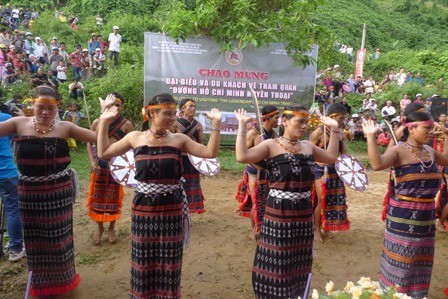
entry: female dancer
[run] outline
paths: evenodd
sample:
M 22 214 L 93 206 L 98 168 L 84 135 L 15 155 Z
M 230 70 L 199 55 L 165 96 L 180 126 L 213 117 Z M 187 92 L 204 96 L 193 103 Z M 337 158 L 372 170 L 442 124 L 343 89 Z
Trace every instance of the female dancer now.
M 183 185 L 188 201 L 188 205 L 190 213 L 198 213 L 200 214 L 205 212 L 204 203 L 204 195 L 203 197 L 200 181 L 200 173 L 191 163 L 187 155 L 183 152 L 182 157 L 182 163 L 183 177 L 185 181 Z M 181 117 L 176 120 L 173 131 L 176 133 L 182 133 L 186 135 L 194 141 L 202 144 L 203 140 L 203 129 L 201 123 L 194 119 L 196 108 L 195 100 L 185 98 L 180 102 L 179 107 L 181 111 Z
M 363 130 L 367 137 L 368 151 L 371 166 L 375 170 L 379 170 L 394 166 L 395 176 L 389 192 L 389 197 L 385 203 L 386 225 L 381 261 L 380 284 L 383 288 L 390 286 L 394 287 L 398 286 L 398 291 L 417 299 L 427 297 L 429 288 L 434 257 L 435 229 L 435 207 L 434 198 L 439 188 L 441 175 L 437 165 L 448 166 L 448 151 L 442 154 L 434 150 L 428 145 L 433 136 L 434 122 L 422 104 L 412 103 L 405 107 L 405 143 L 390 147 L 382 156 L 378 151 L 375 136 L 379 128 L 370 120 L 363 124 Z M 443 133 L 447 134 L 446 128 Z
M 28 258 L 28 269 L 32 272 L 31 295 L 39 297 L 61 295 L 75 289 L 81 280 L 75 271 L 73 233 L 73 203 L 75 199 L 75 185 L 72 180 L 72 170 L 67 168 L 71 161 L 67 139 L 72 138 L 83 141 L 92 142 L 96 141 L 96 133 L 86 129 L 81 128 L 70 122 L 56 120 L 60 98 L 57 92 L 51 87 L 43 85 L 34 88 L 33 100 L 34 117 L 15 117 L 0 124 L 0 136 L 17 134 L 15 151 L 19 173 L 18 191 L 19 195 L 19 207 L 23 223 L 25 247 Z
M 246 115 L 246 111 L 241 109 L 235 112 L 239 122 L 239 128 L 236 143 L 236 158 L 239 163 L 254 163 L 266 158 L 269 175 L 269 184 L 270 190 L 266 205 L 264 217 L 255 256 L 252 278 L 254 291 L 257 298 L 296 298 L 303 295 L 306 285 L 308 275 L 311 271 L 312 261 L 312 250 L 314 237 L 312 193 L 314 180 L 314 161 L 331 164 L 336 161 L 338 150 L 338 137 L 340 132 L 336 121 L 327 117 L 322 118 L 323 123 L 331 128 L 330 143 L 326 151 L 307 141 L 299 140 L 306 132 L 309 113 L 303 105 L 285 107 L 282 113 L 282 125 L 279 138 L 265 140 L 255 147 L 247 149 L 246 140 L 246 125 L 250 118 Z
M 117 116 L 117 107 L 108 108 L 100 117 L 98 133 L 98 154 L 100 159 L 107 159 L 124 153 L 130 149 L 134 149 L 136 169 L 136 178 L 138 183 L 132 206 L 132 211 L 131 298 L 180 298 L 180 287 L 183 249 L 183 244 L 186 237 L 185 232 L 188 227 L 184 220 L 189 208 L 183 204 L 181 185 L 181 152 L 189 153 L 195 156 L 207 158 L 212 158 L 217 156 L 220 137 L 221 121 L 221 113 L 215 108 L 208 115 L 212 122 L 211 134 L 207 146 L 195 142 L 183 134 L 173 134 L 169 132 L 172 128 L 176 120 L 176 102 L 170 94 L 163 93 L 154 96 L 143 109 L 144 117 L 151 118 L 151 124 L 147 130 L 142 132 L 133 131 L 115 143 L 110 145 L 107 132 L 109 123 Z
M 335 163 L 327 165 L 316 164 L 315 171 L 315 186 L 317 198 L 317 205 L 314 212 L 315 226 L 314 238 L 323 243 L 326 232 L 335 231 L 340 231 L 349 230 L 350 224 L 347 215 L 346 192 L 344 184 L 336 171 Z M 344 123 L 347 115 L 347 111 L 345 106 L 339 103 L 334 103 L 329 106 L 326 112 L 327 116 L 333 119 L 338 123 L 340 130 L 344 127 Z M 324 126 L 320 126 L 314 130 L 310 137 L 310 141 L 317 146 L 324 149 L 327 147 L 330 135 L 330 129 Z M 346 138 L 344 134 L 340 134 L 339 139 L 339 153 L 342 154 L 347 152 Z

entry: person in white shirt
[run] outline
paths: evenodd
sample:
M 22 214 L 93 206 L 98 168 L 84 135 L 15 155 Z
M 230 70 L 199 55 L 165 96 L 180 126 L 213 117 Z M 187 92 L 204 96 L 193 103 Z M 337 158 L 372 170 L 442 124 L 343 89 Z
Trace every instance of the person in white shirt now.
M 36 58 L 38 58 L 41 63 L 43 64 L 47 62 L 47 59 L 48 55 L 47 50 L 40 37 L 36 37 L 35 39 L 36 43 L 34 45 L 34 49 L 33 54 L 34 54 Z
M 98 14 L 96 18 L 96 23 L 99 29 L 100 28 L 101 28 L 103 24 L 103 18 Z
M 364 82 L 365 92 L 368 93 L 373 93 L 374 91 L 374 87 L 376 83 L 375 82 L 373 78 L 373 76 L 369 76 L 368 78 L 369 79 Z
M 59 61 L 59 65 L 57 67 L 57 79 L 61 82 L 66 82 L 67 80 L 67 73 L 66 75 L 67 68 L 64 61 L 60 60 L 62 61 Z
M 392 105 L 392 101 L 388 100 L 386 103 L 386 107 L 385 105 L 381 110 L 381 113 L 384 119 L 390 121 L 391 121 L 395 114 L 396 114 L 396 110 Z
M 371 99 L 370 102 L 365 109 L 366 110 L 368 110 L 374 113 L 377 111 L 378 107 L 376 103 L 375 99 Z
M 348 60 L 351 62 L 353 61 L 353 52 L 354 50 L 352 46 L 350 45 L 346 48 L 346 52 Z
M 118 26 L 114 26 L 113 28 L 114 32 L 109 34 L 109 39 L 108 37 L 109 45 L 109 57 L 110 59 L 114 58 L 114 65 L 117 66 L 118 64 L 119 55 L 120 49 L 120 45 L 122 41 L 122 36 L 117 32 L 119 32 L 119 28 Z
M 404 67 L 401 67 L 399 72 L 396 76 L 398 85 L 399 86 L 401 87 L 405 82 L 407 77 L 405 71 Z

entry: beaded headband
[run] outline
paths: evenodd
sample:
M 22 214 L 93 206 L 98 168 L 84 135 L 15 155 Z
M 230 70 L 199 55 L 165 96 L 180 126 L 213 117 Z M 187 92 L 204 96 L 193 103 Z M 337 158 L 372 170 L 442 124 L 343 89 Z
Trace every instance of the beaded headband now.
M 433 120 L 430 120 L 426 121 L 420 121 L 405 123 L 404 126 L 407 127 L 412 127 L 420 125 L 432 125 L 430 126 L 434 125 L 434 121 Z
M 285 114 L 299 116 L 307 118 L 309 117 L 309 113 L 305 111 L 302 110 L 298 111 L 288 110 L 284 110 L 282 114 L 285 115 Z
M 194 102 L 190 100 L 186 102 L 180 109 L 184 109 L 183 108 L 191 103 L 192 103 Z
M 174 103 L 166 103 L 164 104 L 159 104 L 149 105 L 145 106 L 145 108 L 154 109 L 176 109 L 176 104 Z
M 275 110 L 266 114 L 262 114 L 263 119 L 265 119 L 273 115 L 279 114 L 279 111 L 277 110 Z
M 56 99 L 50 98 L 37 98 L 33 100 L 34 102 L 34 103 L 51 104 L 58 104 L 58 101 Z

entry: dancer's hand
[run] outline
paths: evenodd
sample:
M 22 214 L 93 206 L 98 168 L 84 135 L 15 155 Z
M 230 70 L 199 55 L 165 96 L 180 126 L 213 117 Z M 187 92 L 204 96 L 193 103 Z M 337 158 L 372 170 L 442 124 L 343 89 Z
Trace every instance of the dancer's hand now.
M 324 125 L 331 128 L 332 129 L 336 129 L 336 131 L 339 127 L 339 125 L 337 121 L 329 117 L 325 116 L 321 116 L 320 119 L 320 120 L 323 124 Z
M 380 128 L 380 126 L 379 124 L 375 124 L 374 121 L 371 120 L 367 120 L 366 122 L 362 124 L 364 134 L 367 136 L 368 135 L 376 135 Z
M 247 116 L 247 112 L 243 109 L 239 109 L 234 111 L 235 114 L 239 123 L 247 124 L 250 121 L 251 117 Z
M 111 107 L 107 108 L 106 108 L 102 114 L 101 113 L 100 120 L 104 120 L 108 122 L 112 122 L 118 115 L 118 107 L 114 106 Z
M 221 121 L 222 117 L 222 116 L 221 112 L 217 109 L 216 108 L 212 108 L 210 112 L 206 114 L 208 115 L 207 116 L 210 120 Z
M 106 108 L 108 108 L 112 106 L 114 106 L 116 98 L 115 95 L 109 93 L 104 101 L 101 97 L 99 97 L 99 101 L 101 106 L 101 112 L 104 112 Z
M 447 135 L 448 131 L 448 130 L 439 123 L 434 123 L 434 129 L 433 133 L 434 135 L 443 134 Z

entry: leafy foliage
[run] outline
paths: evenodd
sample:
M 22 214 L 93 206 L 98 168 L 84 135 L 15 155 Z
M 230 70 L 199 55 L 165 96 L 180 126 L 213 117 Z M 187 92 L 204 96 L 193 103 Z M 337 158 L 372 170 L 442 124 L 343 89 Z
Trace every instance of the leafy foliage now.
M 204 0 L 199 2 L 194 9 L 190 9 L 178 1 L 173 1 L 166 21 L 162 30 L 177 40 L 182 40 L 194 36 L 205 36 L 213 38 L 225 51 L 236 46 L 240 48 L 253 47 L 261 47 L 274 42 L 284 43 L 289 55 L 302 65 L 308 65 L 312 59 L 304 53 L 310 50 L 311 45 L 325 39 L 324 29 L 316 24 L 310 18 L 319 5 L 323 4 L 322 0 L 295 1 L 287 0 L 277 1 L 261 0 Z

